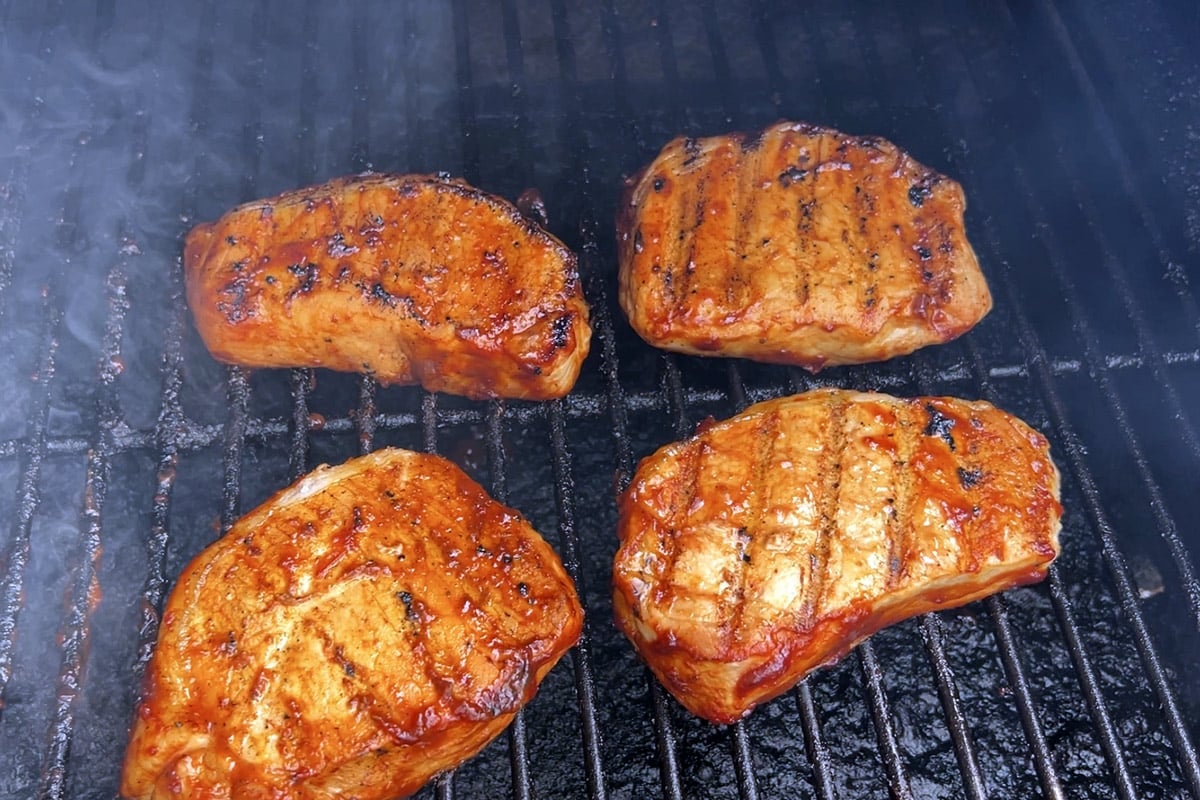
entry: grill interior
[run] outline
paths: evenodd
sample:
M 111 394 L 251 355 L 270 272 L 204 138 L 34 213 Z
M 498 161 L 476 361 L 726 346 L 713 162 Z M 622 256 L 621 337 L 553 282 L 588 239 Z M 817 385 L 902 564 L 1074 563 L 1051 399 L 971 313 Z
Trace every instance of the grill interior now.
M 1 3 L 0 221 L 0 797 L 113 797 L 141 672 L 157 635 L 157 612 L 182 566 L 240 515 L 313 466 L 389 444 L 444 453 L 529 517 L 563 555 L 589 612 L 584 638 L 506 735 L 420 797 L 482 797 L 1199 797 L 1200 585 L 1196 578 L 1200 511 L 1200 182 L 1200 66 L 1193 54 L 1200 18 L 1191 5 L 1061 1 L 1034 6 L 943 2 L 848 12 L 838 3 L 787 5 L 607 1 L 585 10 L 561 0 L 429 4 L 249 2 Z M 612 625 L 608 588 L 616 498 L 639 458 L 704 419 L 816 385 L 988 398 L 1047 433 L 1064 476 L 1064 552 L 1046 583 L 892 627 L 736 726 L 716 727 L 690 717 L 660 690 Z M 969 230 L 996 297 L 996 310 L 963 340 L 889 363 L 821 372 L 660 354 L 634 336 L 614 303 L 613 214 L 621 181 L 674 136 L 760 127 L 782 117 L 885 136 L 966 185 Z M 533 185 L 545 196 L 552 231 L 579 253 L 597 338 L 577 389 L 562 402 L 479 403 L 322 371 L 248 371 L 216 365 L 199 342 L 182 301 L 179 258 L 185 230 L 242 201 L 366 168 L 398 172 L 448 171 L 510 199 Z

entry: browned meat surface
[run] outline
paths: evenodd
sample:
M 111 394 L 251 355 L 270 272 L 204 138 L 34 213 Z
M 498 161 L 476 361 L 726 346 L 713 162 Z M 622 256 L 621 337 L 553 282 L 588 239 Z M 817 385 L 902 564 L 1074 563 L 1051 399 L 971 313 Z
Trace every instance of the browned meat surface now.
M 202 338 L 216 359 L 252 367 L 309 366 L 370 373 L 386 384 L 419 383 L 428 389 L 470 396 L 546 399 L 564 396 L 574 384 L 591 343 L 587 309 L 578 281 L 576 257 L 559 241 L 522 216 L 513 205 L 455 180 L 434 176 L 367 175 L 341 179 L 240 206 L 213 223 L 197 225 L 188 235 L 185 254 L 187 297 Z
M 498 504 L 452 463 L 438 457 L 394 449 L 379 451 L 336 467 L 321 467 L 250 513 L 188 566 L 168 600 L 124 764 L 122 793 L 131 798 L 354 798 L 362 800 L 403 796 L 482 749 L 534 695 L 540 681 L 580 635 L 583 614 L 572 584 L 553 550 L 516 511 Z
M 832 662 L 880 628 L 917 614 L 957 606 L 1014 586 L 1040 580 L 1059 551 L 1059 477 L 1043 435 L 987 403 L 945 398 L 898 399 L 886 395 L 824 390 L 756 404 L 732 419 L 707 426 L 690 439 L 666 446 L 642 461 L 620 504 L 620 547 L 614 564 L 614 603 L 618 623 L 662 683 L 694 714 L 724 724 L 742 718 L 757 704 L 788 690 L 813 668 Z
M 740 357 L 809 368 L 882 360 L 953 339 L 973 327 L 991 308 L 991 297 L 964 228 L 965 199 L 960 184 L 921 165 L 891 143 L 877 137 L 857 137 L 803 123 L 779 123 L 756 136 L 736 135 L 671 141 L 651 164 L 630 180 L 618 217 L 620 301 L 634 329 L 650 344 L 683 353 Z

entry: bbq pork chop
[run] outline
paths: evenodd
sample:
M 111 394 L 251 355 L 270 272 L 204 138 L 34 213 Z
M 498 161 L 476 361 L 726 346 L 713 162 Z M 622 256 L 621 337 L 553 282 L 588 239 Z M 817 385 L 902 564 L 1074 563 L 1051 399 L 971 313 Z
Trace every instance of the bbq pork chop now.
M 740 357 L 809 368 L 883 360 L 955 338 L 973 327 L 991 309 L 990 293 L 964 229 L 965 200 L 960 184 L 918 163 L 892 143 L 876 137 L 856 137 L 808 124 L 783 122 L 753 136 L 738 134 L 699 139 L 679 138 L 669 143 L 652 163 L 629 180 L 618 216 L 619 300 L 635 331 L 651 345 L 683 353 Z
M 391 798 L 413 793 L 434 775 L 474 755 L 505 728 L 581 632 L 582 611 L 571 582 L 553 550 L 516 511 L 496 503 L 455 465 L 435 456 L 393 449 L 377 451 L 337 467 L 321 467 L 243 518 L 188 566 L 168 600 L 125 760 L 121 793 L 137 800 L 175 798 Z
M 206 346 L 220 361 L 252 367 L 317 367 L 369 373 L 385 384 L 419 383 L 426 388 L 475 398 L 504 397 L 540 400 L 561 397 L 573 387 L 590 344 L 589 314 L 579 284 L 575 254 L 504 200 L 443 176 L 367 174 L 333 181 L 237 207 L 213 223 L 197 225 L 187 236 L 184 262 L 189 305 Z
M 838 390 L 822 390 L 756 404 L 729 420 L 708 425 L 690 439 L 666 446 L 642 461 L 620 503 L 619 546 L 613 573 L 616 620 L 661 682 L 690 711 L 713 722 L 730 723 L 744 716 L 757 704 L 788 690 L 812 669 L 834 661 L 881 627 L 928 611 L 961 605 L 1011 587 L 1040 580 L 1059 551 L 1059 476 L 1042 435 L 989 403 L 932 397 L 908 399 Z

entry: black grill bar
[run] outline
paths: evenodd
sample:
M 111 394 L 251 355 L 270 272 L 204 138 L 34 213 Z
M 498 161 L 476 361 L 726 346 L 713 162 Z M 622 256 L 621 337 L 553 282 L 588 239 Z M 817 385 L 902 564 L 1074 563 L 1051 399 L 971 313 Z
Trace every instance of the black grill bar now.
M 30 533 L 33 519 L 41 500 L 39 489 L 42 463 L 45 453 L 44 442 L 50 403 L 50 385 L 54 374 L 55 358 L 62 315 L 51 287 L 44 289 L 42 308 L 42 330 L 39 340 L 39 358 L 33 379 L 38 385 L 30 400 L 29 430 L 23 455 L 24 466 L 17 496 L 17 512 L 12 524 L 8 548 L 4 555 L 4 571 L 0 585 L 0 701 L 4 699 L 8 683 L 12 676 L 17 620 L 22 604 L 24 576 L 30 553 Z M 4 703 L 0 702 L 0 714 Z
M 882 671 L 870 641 L 863 642 L 856 650 L 865 676 L 867 693 L 885 771 L 891 796 L 900 800 L 910 800 L 914 797 L 892 722 L 883 682 Z
M 1131 626 L 1146 673 L 1165 712 L 1169 734 L 1180 756 L 1180 764 L 1195 794 L 1200 795 L 1200 775 L 1195 750 L 1138 605 L 1136 592 L 1129 578 L 1124 559 L 1116 543 L 1115 535 L 1103 511 L 1094 479 L 1087 467 L 1081 445 L 1067 419 L 1065 408 L 1047 365 L 1046 353 L 1024 312 L 991 218 L 983 214 L 984 239 L 992 261 L 1001 273 L 1007 302 L 1017 323 L 1017 331 L 1024 350 L 1030 357 L 1030 376 L 1035 378 L 1047 409 L 1067 453 L 1071 471 L 1081 489 L 1095 529 L 1102 541 L 1105 558 L 1123 609 Z M 1033 203 L 1026 179 L 1021 176 L 1018 155 L 1009 148 L 1005 154 L 1018 171 L 1027 205 Z M 957 121 L 948 111 L 938 110 L 942 126 L 951 133 L 959 133 Z M 971 89 L 977 79 L 969 59 L 963 59 L 965 68 L 974 80 L 963 85 Z M 970 180 L 975 180 L 969 159 L 961 158 L 961 167 Z M 978 92 L 972 91 L 967 97 L 974 108 L 982 108 Z M 1087 658 L 1082 648 L 1070 651 L 1076 664 Z M 949 136 L 952 142 L 960 137 Z
M 1005 601 L 1002 596 L 991 596 L 985 602 L 994 625 L 994 633 L 1008 685 L 1012 688 L 1023 730 L 1032 750 L 1033 761 L 1044 795 L 1052 800 L 1059 800 L 1065 796 L 1042 725 L 1037 715 L 1032 690 L 1024 668 L 1020 661 L 1019 650 L 1013 635 Z
M 292 411 L 288 476 L 293 481 L 297 480 L 308 471 L 309 453 L 309 434 L 312 420 L 308 407 L 308 396 L 313 374 L 311 370 L 303 369 L 295 369 L 290 371 L 289 381 L 293 412 Z
M 1126 800 L 1136 797 L 1136 792 L 1118 739 L 1118 735 L 1107 707 L 1093 666 L 1082 641 L 1070 600 L 1062 583 L 1058 566 L 1053 564 L 1049 572 L 1047 581 L 1053 604 L 1096 729 L 1097 737 L 1112 768 L 1119 795 Z
M 490 478 L 491 495 L 499 502 L 506 505 L 509 501 L 506 465 L 503 440 L 504 410 L 504 401 L 493 400 L 488 402 L 486 440 Z M 514 796 L 520 800 L 528 800 L 532 796 L 526 728 L 523 711 L 519 711 L 508 730 L 509 747 Z
M 222 505 L 220 533 L 225 535 L 240 516 L 239 507 L 241 497 L 243 456 L 245 447 L 250 391 L 248 369 L 231 365 L 226 371 L 228 417 L 224 431 Z M 260 105 L 254 104 L 248 120 L 243 123 L 241 150 L 245 167 L 240 189 L 242 198 L 248 200 L 257 197 L 262 150 L 262 114 Z M 268 21 L 266 0 L 258 0 L 254 6 L 246 33 L 256 41 L 266 41 Z M 256 94 L 261 94 L 266 63 L 260 52 L 246 66 L 246 74 L 239 76 L 240 80 Z
M 616 491 L 623 492 L 634 474 L 634 458 L 628 430 L 627 408 L 624 402 L 625 394 L 619 379 L 619 361 L 616 353 L 614 328 L 608 309 L 608 302 L 601 281 L 595 280 L 591 295 L 593 315 L 592 322 L 596 337 L 601 344 L 602 370 L 605 375 L 616 457 Z M 664 691 L 648 670 L 644 670 L 650 690 L 661 784 L 665 800 L 682 800 L 682 796 L 676 748 L 676 737 Z
M 247 407 L 250 393 L 247 369 L 240 367 L 228 367 L 226 372 L 228 417 L 223 432 L 223 476 L 220 530 L 221 534 L 227 533 L 240 515 L 239 510 L 243 453 L 245 444 L 247 420 Z
M 559 540 L 562 544 L 564 564 L 575 583 L 579 594 L 585 597 L 584 577 L 580 561 L 579 533 L 576 524 L 574 495 L 575 489 L 561 400 L 551 401 L 549 409 L 550 434 L 556 489 L 556 501 L 559 517 Z M 590 798 L 601 800 L 607 796 L 597 714 L 591 651 L 590 620 L 585 616 L 584 626 L 578 645 L 573 649 L 572 658 L 576 692 L 580 709 L 588 792 Z
M 82 690 L 92 607 L 97 600 L 96 563 L 99 559 L 102 540 L 102 516 L 107 490 L 113 446 L 111 432 L 121 421 L 115 385 L 120 363 L 121 333 L 129 304 L 126 292 L 126 278 L 119 269 L 113 268 L 106 283 L 109 307 L 98 369 L 99 384 L 97 399 L 99 430 L 95 447 L 88 453 L 82 525 L 82 545 L 71 584 L 68 613 L 59 634 L 62 644 L 62 657 L 56 682 L 55 711 L 48 735 L 48 749 L 43 761 L 39 797 L 58 798 L 65 795 L 69 749 L 76 725 L 75 705 Z

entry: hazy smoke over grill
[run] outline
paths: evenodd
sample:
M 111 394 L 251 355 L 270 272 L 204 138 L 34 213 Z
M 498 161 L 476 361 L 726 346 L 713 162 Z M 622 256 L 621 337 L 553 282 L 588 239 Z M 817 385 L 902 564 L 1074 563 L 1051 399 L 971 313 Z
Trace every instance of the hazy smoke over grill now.
M 172 328 L 182 235 L 240 202 L 365 169 L 402 172 L 448 171 L 513 200 L 531 185 L 542 192 L 552 231 L 577 250 L 610 304 L 578 393 L 562 405 L 589 614 L 603 783 L 613 798 L 661 795 L 648 689 L 635 657 L 611 626 L 607 584 L 614 542 L 613 460 L 644 455 L 672 436 L 671 403 L 688 422 L 733 412 L 728 364 L 678 359 L 677 398 L 666 391 L 662 357 L 631 334 L 614 303 L 612 218 L 622 181 L 676 134 L 708 135 L 795 118 L 888 138 L 966 186 L 968 230 L 996 296 L 996 309 L 967 340 L 902 361 L 822 374 L 828 383 L 914 394 L 919 371 L 937 392 L 995 398 L 1048 433 L 1063 470 L 1067 509 L 1061 597 L 1026 589 L 1005 601 L 1025 686 L 1013 684 L 992 616 L 978 608 L 942 617 L 955 684 L 993 797 L 1037 794 L 1039 765 L 1056 770 L 1067 795 L 1119 795 L 1104 737 L 1114 735 L 1138 790 L 1176 797 L 1189 789 L 1167 716 L 1127 618 L 1141 608 L 1194 739 L 1200 699 L 1188 677 L 1199 668 L 1195 605 L 1179 566 L 1196 563 L 1197 457 L 1200 303 L 1200 205 L 1196 21 L 1186 5 L 1058 2 L 1020 6 L 934 2 L 863 10 L 853 4 L 475 2 L 436 3 L 112 0 L 90 4 L 0 2 L 0 587 L 13 590 L 0 600 L 0 797 L 35 797 L 55 768 L 56 686 L 83 542 L 87 453 L 112 438 L 98 574 L 100 588 L 62 796 L 112 795 L 134 693 L 142 597 L 160 533 L 169 534 L 161 574 L 167 584 L 217 532 L 219 516 L 245 510 L 290 480 L 294 397 L 306 391 L 307 412 L 329 423 L 308 437 L 307 467 L 357 453 L 362 399 L 358 379 L 317 370 L 315 388 L 297 388 L 286 371 L 259 371 L 248 377 L 247 437 L 237 437 L 227 370 L 210 359 L 184 315 L 179 409 L 165 402 L 163 356 Z M 877 651 L 901 756 L 881 753 L 856 657 L 814 677 L 811 701 L 835 795 L 886 794 L 885 762 L 910 775 L 916 793 L 960 795 L 960 771 L 920 635 L 903 628 L 878 636 Z M 560 731 L 580 714 L 570 671 L 556 672 L 529 717 L 532 771 L 542 796 L 585 794 L 583 745 Z M 748 764 L 759 769 L 761 796 L 814 794 L 800 710 L 787 699 L 748 724 Z M 542 408 L 509 407 L 495 427 L 514 439 L 507 483 L 514 505 L 553 530 L 558 506 Z M 728 733 L 676 717 L 684 794 L 737 793 Z M 485 463 L 487 406 L 439 397 L 431 439 L 458 462 Z M 382 417 L 373 443 L 422 447 L 422 396 L 414 390 L 370 389 Z M 1098 537 L 1097 508 L 1153 592 L 1122 607 Z M 461 797 L 508 794 L 508 755 L 503 746 L 459 776 Z M 791 391 L 787 372 L 738 362 L 746 399 Z M 102 384 L 103 342 L 114 309 L 125 307 L 118 360 Z M 1020 722 L 1026 709 L 1041 724 L 1044 765 Z M 1090 658 L 1100 689 L 1088 697 L 1077 672 Z M 1081 631 L 1076 645 L 1064 640 L 1061 621 L 1069 612 Z M 120 420 L 109 429 L 100 414 L 114 397 Z M 169 505 L 154 503 L 161 483 L 173 487 Z M 52 351 L 53 374 L 38 369 Z

